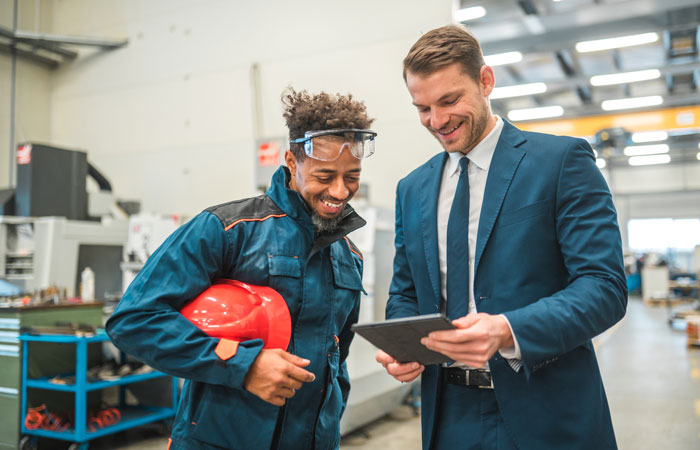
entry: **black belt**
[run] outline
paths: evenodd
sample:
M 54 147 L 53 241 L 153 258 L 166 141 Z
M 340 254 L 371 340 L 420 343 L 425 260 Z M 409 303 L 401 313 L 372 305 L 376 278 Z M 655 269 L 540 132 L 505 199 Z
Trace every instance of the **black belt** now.
M 443 371 L 443 381 L 447 383 L 464 386 L 468 386 L 489 389 L 493 389 L 493 383 L 490 371 L 481 369 L 446 368 Z

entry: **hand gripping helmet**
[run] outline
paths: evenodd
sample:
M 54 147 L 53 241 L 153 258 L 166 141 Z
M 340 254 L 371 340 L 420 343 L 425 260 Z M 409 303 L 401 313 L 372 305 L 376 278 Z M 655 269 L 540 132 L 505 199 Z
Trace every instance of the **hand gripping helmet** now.
M 286 303 L 281 295 L 270 287 L 256 286 L 229 279 L 216 279 L 214 284 L 184 306 L 180 312 L 190 321 L 210 336 L 220 338 L 234 347 L 229 357 L 235 354 L 238 342 L 260 338 L 264 341 L 264 348 L 278 348 L 286 350 L 291 336 L 291 317 Z

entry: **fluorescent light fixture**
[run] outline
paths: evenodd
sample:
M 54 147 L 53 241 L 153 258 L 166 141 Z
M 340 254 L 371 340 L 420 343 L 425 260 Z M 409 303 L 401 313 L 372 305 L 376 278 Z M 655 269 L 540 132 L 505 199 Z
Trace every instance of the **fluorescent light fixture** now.
M 506 98 L 536 94 L 546 92 L 547 86 L 545 83 L 539 82 L 537 83 L 532 83 L 494 88 L 490 96 L 491 99 L 497 99 Z
M 696 156 L 697 159 L 700 160 L 700 151 Z
M 596 40 L 578 42 L 575 46 L 576 50 L 580 53 L 599 51 L 641 45 L 656 42 L 659 38 L 658 34 L 654 32 L 640 34 Z
M 668 139 L 668 133 L 665 131 L 650 131 L 648 132 L 636 132 L 632 134 L 631 138 L 634 143 L 640 143 L 653 142 L 664 141 Z
M 627 98 L 603 101 L 601 104 L 602 109 L 607 111 L 614 110 L 637 108 L 659 105 L 663 103 L 663 98 L 660 96 L 649 96 L 645 97 Z
M 669 163 L 671 160 L 670 156 L 666 154 L 656 154 L 658 155 L 635 156 L 629 158 L 628 163 L 633 166 L 664 164 Z
M 605 160 L 601 158 L 597 158 L 596 160 L 596 164 L 599 169 L 603 169 L 606 165 L 606 161 Z
M 590 83 L 594 86 L 601 86 L 636 82 L 650 80 L 659 78 L 661 74 L 660 70 L 656 69 L 648 69 L 650 70 L 645 70 L 621 73 L 608 74 L 604 75 L 598 75 L 590 77 Z
M 454 19 L 458 22 L 463 22 L 480 18 L 486 16 L 486 9 L 481 6 L 477 6 L 473 7 L 465 8 L 455 11 L 454 15 Z
M 487 65 L 491 66 L 495 66 L 516 63 L 523 59 L 522 53 L 515 51 L 511 52 L 507 52 L 484 56 L 484 60 Z
M 512 110 L 508 113 L 508 118 L 513 121 L 519 121 L 540 119 L 544 118 L 557 117 L 563 115 L 564 111 L 563 107 L 559 106 L 549 106 L 547 107 L 530 108 L 526 109 Z
M 660 154 L 669 153 L 669 146 L 666 144 L 654 144 L 652 145 L 645 145 L 631 146 L 625 147 L 623 151 L 626 156 L 638 156 Z

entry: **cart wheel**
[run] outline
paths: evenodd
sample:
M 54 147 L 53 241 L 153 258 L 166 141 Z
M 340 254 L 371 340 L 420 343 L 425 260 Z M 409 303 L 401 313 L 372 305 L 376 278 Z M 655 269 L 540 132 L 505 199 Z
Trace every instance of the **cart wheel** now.
M 36 450 L 37 448 L 35 444 L 30 436 L 23 436 L 20 441 L 19 444 L 19 450 Z

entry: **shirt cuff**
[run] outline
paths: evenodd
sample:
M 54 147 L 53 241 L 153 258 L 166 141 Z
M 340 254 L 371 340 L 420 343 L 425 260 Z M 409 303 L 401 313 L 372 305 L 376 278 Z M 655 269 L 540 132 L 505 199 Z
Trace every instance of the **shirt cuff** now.
M 501 315 L 505 320 L 509 327 L 514 341 L 514 346 L 503 348 L 498 350 L 499 354 L 505 359 L 514 359 L 521 360 L 522 357 L 519 344 L 516 336 L 513 331 L 512 327 L 510 323 L 505 315 L 501 314 Z

